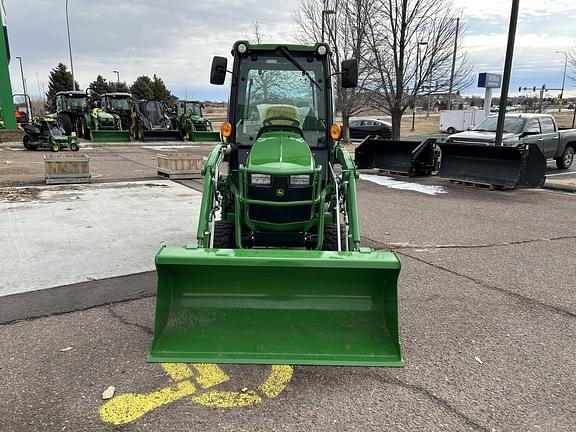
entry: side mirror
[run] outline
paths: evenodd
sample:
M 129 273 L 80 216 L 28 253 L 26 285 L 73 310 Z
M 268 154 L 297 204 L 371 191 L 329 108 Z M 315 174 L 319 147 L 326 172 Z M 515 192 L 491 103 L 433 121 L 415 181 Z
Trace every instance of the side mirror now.
M 210 81 L 211 84 L 220 85 L 224 84 L 226 76 L 227 66 L 227 58 L 223 57 L 215 56 L 212 63 Z
M 358 63 L 356 59 L 351 59 L 347 60 L 344 60 L 341 65 L 342 83 L 342 88 L 353 88 L 357 86 L 358 82 Z

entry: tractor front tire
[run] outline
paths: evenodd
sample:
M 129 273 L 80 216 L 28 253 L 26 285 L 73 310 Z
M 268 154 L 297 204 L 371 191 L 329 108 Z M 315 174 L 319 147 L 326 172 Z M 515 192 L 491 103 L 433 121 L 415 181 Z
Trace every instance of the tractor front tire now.
M 215 222 L 214 232 L 213 247 L 216 248 L 220 248 L 231 249 L 235 248 L 235 234 L 234 223 L 227 221 L 220 220 Z
M 55 143 L 51 145 L 51 151 L 54 152 L 59 152 L 60 150 L 60 145 L 56 143 Z
M 324 236 L 323 241 L 322 250 L 327 251 L 338 251 L 338 243 L 337 224 L 327 224 L 324 228 Z M 344 251 L 346 250 L 346 231 L 344 225 L 340 225 L 341 236 L 341 250 Z
M 74 152 L 78 151 L 79 149 L 79 145 L 76 143 L 71 143 L 69 147 L 70 150 Z

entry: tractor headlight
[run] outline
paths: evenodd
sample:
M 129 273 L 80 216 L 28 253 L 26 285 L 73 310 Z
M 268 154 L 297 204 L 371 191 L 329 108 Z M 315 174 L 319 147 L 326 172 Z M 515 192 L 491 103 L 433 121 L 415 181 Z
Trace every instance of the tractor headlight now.
M 75 131 L 72 131 L 71 134 L 72 137 L 76 137 L 77 135 Z
M 327 51 L 327 49 L 325 45 L 321 45 L 317 47 L 317 52 L 319 56 L 323 56 L 326 55 Z
M 256 185 L 270 185 L 271 183 L 271 177 L 270 175 L 258 174 L 251 174 L 250 176 L 251 184 Z
M 290 178 L 290 185 L 297 186 L 306 186 L 310 185 L 310 176 L 308 175 L 291 175 Z

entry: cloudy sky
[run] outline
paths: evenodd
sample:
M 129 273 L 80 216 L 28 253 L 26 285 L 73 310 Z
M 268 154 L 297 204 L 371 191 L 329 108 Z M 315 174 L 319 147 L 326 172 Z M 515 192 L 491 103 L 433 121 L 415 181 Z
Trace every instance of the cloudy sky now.
M 226 89 L 208 84 L 211 56 L 228 54 L 233 42 L 251 33 L 252 23 L 258 21 L 268 39 L 275 41 L 294 41 L 293 15 L 299 0 L 172 0 L 168 2 L 155 0 L 68 0 L 75 75 L 83 89 L 100 73 L 109 80 L 117 79 L 112 70 L 119 70 L 121 80 L 130 83 L 139 75 L 159 75 L 178 97 L 219 100 L 226 100 Z M 569 51 L 576 43 L 576 0 L 521 0 L 511 87 L 511 94 L 517 93 L 518 86 L 560 88 L 564 64 L 564 55 L 555 51 Z M 65 0 L 6 0 L 8 28 L 12 57 L 22 56 L 29 94 L 36 96 L 47 83 L 49 71 L 59 62 L 69 64 L 65 14 Z M 454 6 L 461 9 L 466 29 L 463 45 L 476 72 L 502 73 L 504 60 L 511 1 L 493 0 L 454 0 Z M 14 92 L 20 92 L 22 87 L 18 62 L 13 60 L 10 67 Z M 576 84 L 567 79 L 566 88 L 576 97 Z M 466 93 L 483 94 L 474 84 Z

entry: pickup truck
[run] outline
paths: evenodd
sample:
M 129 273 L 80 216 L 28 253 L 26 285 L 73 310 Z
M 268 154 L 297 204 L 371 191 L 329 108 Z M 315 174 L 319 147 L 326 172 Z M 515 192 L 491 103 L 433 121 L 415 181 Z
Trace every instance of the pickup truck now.
M 531 143 L 537 144 L 546 158 L 555 160 L 558 169 L 568 169 L 572 164 L 576 147 L 576 129 L 559 129 L 553 116 L 546 114 L 518 114 L 505 114 L 504 128 L 502 142 L 503 146 L 516 147 Z M 495 145 L 495 139 L 498 115 L 490 115 L 470 130 L 451 135 L 445 141 L 449 143 L 460 144 L 478 144 Z

